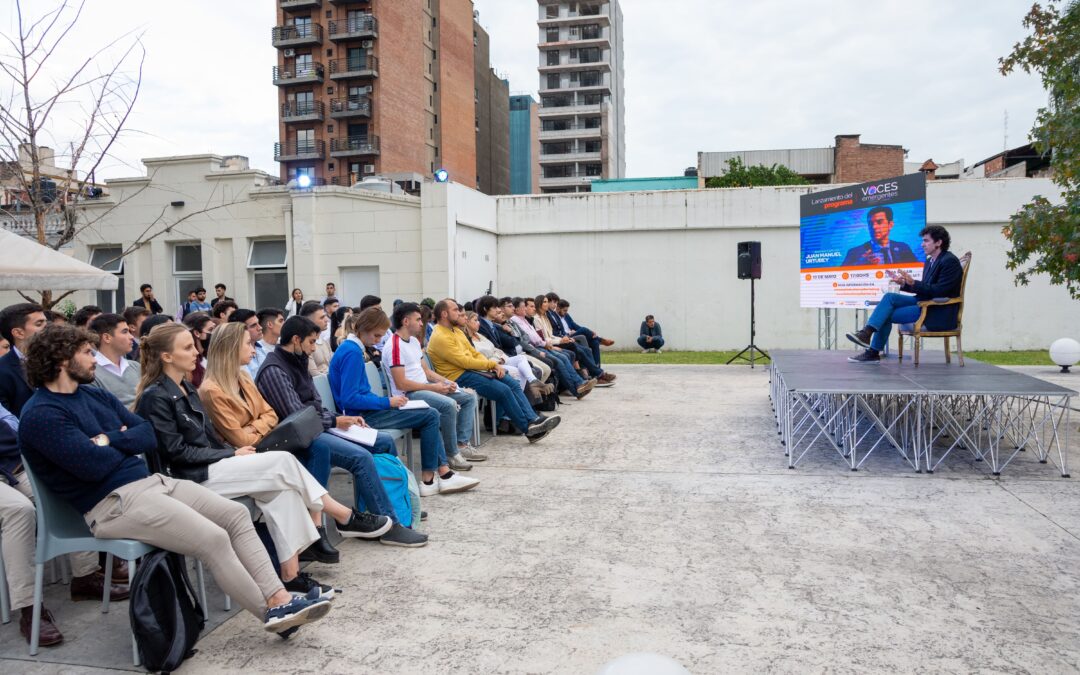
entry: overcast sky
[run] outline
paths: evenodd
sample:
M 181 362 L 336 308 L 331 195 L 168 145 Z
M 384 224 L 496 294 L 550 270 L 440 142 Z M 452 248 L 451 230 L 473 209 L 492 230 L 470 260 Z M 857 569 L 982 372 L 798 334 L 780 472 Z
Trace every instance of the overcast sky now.
M 1036 111 L 1047 99 L 1036 77 L 1020 74 L 1000 77 L 996 62 L 1025 34 L 1021 22 L 1031 0 L 909 0 L 899 3 L 714 0 L 621 0 L 625 21 L 628 175 L 633 176 L 677 175 L 696 162 L 696 152 L 830 146 L 836 134 L 860 133 L 865 143 L 901 144 L 910 151 L 908 161 L 936 160 L 939 164 L 963 158 L 968 165 L 1003 149 L 1006 111 L 1009 146 L 1024 144 Z M 248 155 L 255 166 L 277 174 L 271 151 L 277 135 L 276 92 L 269 77 L 276 58 L 269 37 L 275 18 L 274 0 L 190 0 L 164 3 L 141 0 L 89 0 L 86 14 L 62 58 L 72 63 L 95 47 L 127 31 L 142 32 L 147 51 L 142 92 L 128 133 L 102 177 L 141 173 L 141 157 L 207 152 Z M 535 0 L 475 0 L 482 24 L 492 35 L 493 65 L 509 77 L 512 92 L 537 92 L 537 5 Z M 0 0 L 0 27 L 12 35 L 15 0 Z M 54 0 L 23 0 L 32 12 Z

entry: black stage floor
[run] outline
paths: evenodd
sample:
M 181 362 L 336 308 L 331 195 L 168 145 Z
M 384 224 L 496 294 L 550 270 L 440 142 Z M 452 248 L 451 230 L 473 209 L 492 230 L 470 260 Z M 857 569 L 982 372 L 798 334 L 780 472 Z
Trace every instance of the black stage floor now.
M 954 355 L 952 364 L 944 363 L 944 352 L 925 351 L 920 354 L 921 363 L 917 368 L 909 357 L 900 363 L 893 355 L 877 364 L 848 363 L 847 357 L 858 352 L 851 350 L 770 350 L 773 369 L 782 376 L 787 390 L 807 394 L 902 394 L 1034 396 L 1073 397 L 1077 392 L 1043 380 L 965 357 L 965 364 L 962 368 Z

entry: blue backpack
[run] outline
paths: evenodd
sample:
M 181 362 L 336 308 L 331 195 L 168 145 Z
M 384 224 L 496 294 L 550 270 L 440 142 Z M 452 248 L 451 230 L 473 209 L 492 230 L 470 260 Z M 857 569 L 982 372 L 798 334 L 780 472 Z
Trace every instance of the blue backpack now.
M 373 457 L 377 472 L 399 522 L 406 527 L 410 527 L 419 520 L 420 511 L 418 486 L 411 473 L 398 457 L 387 453 L 374 453 Z M 367 507 L 358 500 L 357 509 L 363 511 Z

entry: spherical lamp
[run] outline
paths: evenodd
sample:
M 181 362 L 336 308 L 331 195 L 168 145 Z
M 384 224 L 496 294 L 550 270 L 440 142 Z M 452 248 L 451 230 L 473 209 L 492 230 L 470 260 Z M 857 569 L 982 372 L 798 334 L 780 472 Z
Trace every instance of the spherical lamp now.
M 1070 372 L 1070 367 L 1080 361 L 1080 342 L 1070 338 L 1062 338 L 1055 341 L 1050 347 L 1049 351 L 1050 357 L 1053 362 L 1061 367 L 1061 372 L 1066 373 Z
M 690 675 L 689 671 L 675 660 L 663 655 L 652 653 L 629 653 L 607 663 L 598 671 L 597 675 Z
M 446 170 L 441 168 L 434 172 L 434 178 L 436 182 L 441 183 L 445 183 L 449 181 L 449 172 Z

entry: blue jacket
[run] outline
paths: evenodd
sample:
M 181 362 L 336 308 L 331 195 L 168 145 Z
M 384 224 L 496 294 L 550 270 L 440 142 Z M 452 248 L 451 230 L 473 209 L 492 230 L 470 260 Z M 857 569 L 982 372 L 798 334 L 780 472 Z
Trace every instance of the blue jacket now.
M 940 254 L 936 261 L 926 263 L 923 279 L 910 285 L 906 284 L 900 288 L 905 292 L 914 293 L 917 300 L 922 301 L 938 298 L 953 298 L 960 297 L 963 269 L 958 258 L 950 250 Z M 958 304 L 939 307 L 929 306 L 924 328 L 930 331 L 956 329 L 959 310 Z
M 17 417 L 21 417 L 22 408 L 34 393 L 27 380 L 22 361 L 13 348 L 0 359 L 0 404 Z
M 487 338 L 496 347 L 504 352 L 509 356 L 513 356 L 517 353 L 518 341 L 514 336 L 505 332 L 486 319 L 481 318 L 479 321 L 479 330 L 480 334 Z
M 389 398 L 376 395 L 372 392 L 367 376 L 363 349 L 351 338 L 340 343 L 330 362 L 328 375 L 335 402 L 344 415 L 361 415 L 368 411 L 390 409 Z
M 844 266 L 854 266 L 895 263 L 916 263 L 918 259 L 910 247 L 906 243 L 890 240 L 887 251 L 883 249 L 876 256 L 874 245 L 870 241 L 852 248 L 848 251 L 842 264 Z M 881 261 L 877 260 L 878 255 L 882 256 Z

